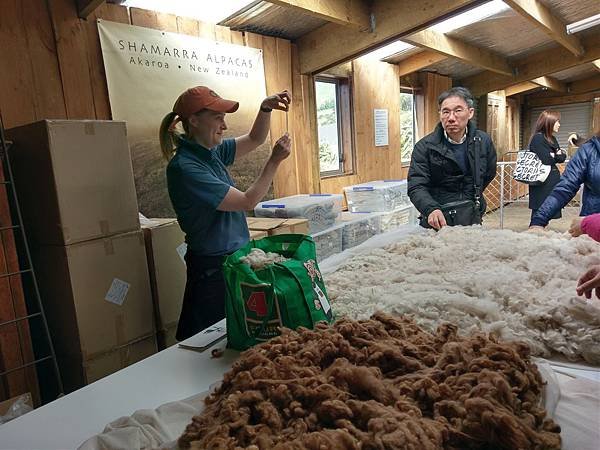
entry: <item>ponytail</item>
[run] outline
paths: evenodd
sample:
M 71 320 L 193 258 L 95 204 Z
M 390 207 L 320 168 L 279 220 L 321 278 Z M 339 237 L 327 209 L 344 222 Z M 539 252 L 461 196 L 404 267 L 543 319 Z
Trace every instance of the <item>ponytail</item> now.
M 177 114 L 174 112 L 170 112 L 162 120 L 159 131 L 159 138 L 161 150 L 164 158 L 168 161 L 173 157 L 176 149 L 177 135 L 174 129 L 174 125 L 176 124 L 176 120 Z

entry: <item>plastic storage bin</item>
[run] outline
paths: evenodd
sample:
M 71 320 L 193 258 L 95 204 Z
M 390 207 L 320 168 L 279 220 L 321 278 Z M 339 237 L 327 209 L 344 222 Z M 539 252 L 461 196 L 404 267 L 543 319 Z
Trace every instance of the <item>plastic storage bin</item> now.
M 260 217 L 295 218 L 302 217 L 308 219 L 309 225 L 309 233 L 313 234 L 326 229 L 335 224 L 338 220 L 342 210 L 343 195 L 339 194 L 301 194 L 258 203 L 254 210 L 255 216 Z
M 379 180 L 346 187 L 344 189 L 348 205 L 349 212 L 381 212 L 392 211 L 409 203 L 409 199 L 407 193 L 407 180 Z
M 311 235 L 316 245 L 317 260 L 319 262 L 328 257 L 342 252 L 343 248 L 342 239 L 344 225 L 343 223 Z
M 380 227 L 381 215 L 378 213 L 362 213 L 342 212 L 341 220 L 344 225 L 342 235 L 342 246 L 343 250 L 354 247 L 364 242 L 375 235 L 380 233 Z
M 389 212 L 380 213 L 380 232 L 383 233 L 394 230 L 403 225 L 416 223 L 417 215 L 417 209 L 411 204 L 409 205 L 401 207 Z

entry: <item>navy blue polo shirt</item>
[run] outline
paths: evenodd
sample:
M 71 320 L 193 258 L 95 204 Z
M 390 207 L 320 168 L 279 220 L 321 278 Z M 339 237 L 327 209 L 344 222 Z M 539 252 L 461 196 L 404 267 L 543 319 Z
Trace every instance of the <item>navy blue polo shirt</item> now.
M 226 168 L 234 162 L 236 149 L 235 139 L 224 139 L 221 144 L 209 150 L 194 142 L 181 138 L 176 153 L 167 165 L 167 180 L 169 195 L 181 228 L 185 232 L 188 248 L 197 255 L 208 256 L 222 255 L 236 251 L 249 241 L 249 233 L 244 212 L 230 212 L 218 211 L 217 207 L 225 197 L 229 189 L 234 183 Z

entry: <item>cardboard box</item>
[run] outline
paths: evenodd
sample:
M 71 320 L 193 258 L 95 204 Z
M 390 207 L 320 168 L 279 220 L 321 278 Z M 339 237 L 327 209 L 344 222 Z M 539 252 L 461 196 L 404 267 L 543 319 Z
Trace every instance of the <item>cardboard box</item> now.
M 155 333 L 151 294 L 143 235 L 139 231 L 62 247 L 58 246 L 44 246 L 33 250 L 34 263 L 42 300 L 59 362 L 69 359 L 69 367 L 61 366 L 62 377 L 67 377 L 66 371 L 70 367 L 82 367 L 83 362 L 94 359 L 110 351 Z
M 186 248 L 184 241 L 184 234 L 181 230 L 176 219 L 149 219 L 148 224 L 142 225 L 145 239 L 149 274 L 156 321 L 159 349 L 163 349 L 167 344 L 163 337 L 167 328 L 177 326 L 182 305 L 186 282 L 186 264 L 183 258 Z
M 247 217 L 248 228 L 252 231 L 260 231 L 265 232 L 269 235 L 288 234 L 308 234 L 309 228 L 308 220 L 300 218 L 294 219 L 262 218 L 264 217 Z
M 268 233 L 265 231 L 253 230 L 249 230 L 251 240 L 256 240 L 261 239 L 268 236 Z
M 8 138 L 14 142 L 10 157 L 24 222 L 30 242 L 35 245 L 66 245 L 132 231 L 139 230 L 138 207 L 125 122 L 85 120 L 45 120 L 6 131 Z
M 138 341 L 110 351 L 89 361 L 83 362 L 83 373 L 85 384 L 89 384 L 150 356 L 158 352 L 157 347 L 156 336 L 153 334 Z

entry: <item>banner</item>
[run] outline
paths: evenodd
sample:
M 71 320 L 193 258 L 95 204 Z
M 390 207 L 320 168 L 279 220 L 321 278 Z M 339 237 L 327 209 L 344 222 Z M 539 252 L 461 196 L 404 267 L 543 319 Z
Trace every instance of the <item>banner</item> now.
M 167 164 L 161 154 L 158 135 L 161 120 L 171 110 L 177 97 L 188 88 L 199 85 L 207 85 L 224 98 L 239 101 L 240 107 L 237 112 L 226 116 L 228 129 L 225 133 L 225 137 L 236 137 L 249 132 L 261 102 L 266 96 L 262 50 L 130 25 L 99 20 L 98 25 L 113 120 L 126 120 L 140 211 L 147 217 L 174 217 L 167 190 L 165 170 Z M 269 138 L 264 145 L 230 167 L 231 173 L 239 189 L 246 190 L 259 175 L 270 153 Z

